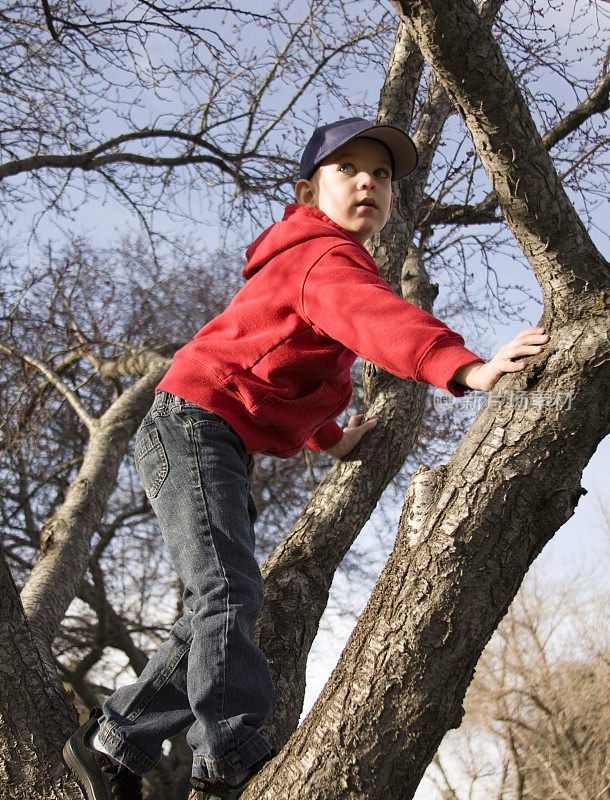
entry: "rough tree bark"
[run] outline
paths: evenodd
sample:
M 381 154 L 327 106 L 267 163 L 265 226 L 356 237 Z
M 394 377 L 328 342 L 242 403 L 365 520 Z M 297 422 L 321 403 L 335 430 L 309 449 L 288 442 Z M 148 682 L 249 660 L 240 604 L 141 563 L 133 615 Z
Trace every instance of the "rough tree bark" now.
M 328 593 L 337 567 L 374 509 L 382 493 L 403 464 L 415 441 L 424 410 L 426 388 L 412 382 L 403 381 L 370 365 L 364 365 L 365 394 L 368 402 L 367 415 L 380 419 L 373 436 L 365 438 L 349 457 L 335 464 L 324 478 L 287 536 L 268 558 L 262 568 L 265 584 L 265 603 L 258 625 L 259 642 L 270 663 L 277 693 L 277 708 L 264 733 L 278 750 L 297 726 L 303 703 L 307 658 L 328 600 Z M 423 60 L 404 27 L 399 26 L 380 102 L 379 119 L 409 128 L 417 89 L 421 78 Z M 413 232 L 410 226 L 418 202 L 416 192 L 407 192 L 411 181 L 403 181 L 401 197 L 397 199 L 397 209 L 372 249 L 383 276 L 401 294 L 401 269 Z M 402 295 L 408 300 L 430 310 L 434 295 L 419 260 L 408 259 L 409 267 L 402 282 Z
M 72 703 L 59 684 L 51 680 L 47 660 L 42 658 L 27 621 L 14 582 L 0 550 L 0 682 L 0 717 L 2 721 L 0 741 L 0 797 L 4 800 L 16 798 L 44 798 L 48 800 L 63 800 L 82 797 L 77 785 L 68 774 L 63 764 L 61 753 L 63 743 L 73 730 L 76 723 L 76 713 Z
M 411 797 L 446 731 L 460 723 L 463 698 L 478 658 L 514 596 L 529 565 L 555 531 L 570 517 L 582 492 L 579 476 L 610 425 L 605 399 L 610 381 L 608 334 L 608 265 L 591 241 L 565 193 L 523 99 L 497 45 L 470 0 L 403 1 L 395 3 L 406 26 L 469 127 L 474 142 L 510 227 L 542 286 L 545 304 L 544 324 L 551 335 L 550 347 L 530 364 L 527 373 L 505 377 L 497 387 L 496 402 L 484 409 L 447 466 L 417 473 L 407 494 L 395 548 L 366 608 L 332 676 L 310 714 L 273 763 L 255 782 L 243 799 Z M 529 404 L 505 402 L 509 392 L 530 392 Z

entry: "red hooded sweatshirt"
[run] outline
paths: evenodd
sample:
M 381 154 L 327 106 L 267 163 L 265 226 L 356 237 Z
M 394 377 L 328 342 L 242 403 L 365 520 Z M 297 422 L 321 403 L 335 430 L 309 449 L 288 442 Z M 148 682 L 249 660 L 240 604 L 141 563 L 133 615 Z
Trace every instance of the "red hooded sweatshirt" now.
M 248 262 L 243 272 L 246 282 L 233 298 L 225 311 L 205 325 L 189 343 L 177 352 L 167 373 L 158 387 L 224 417 L 240 436 L 248 452 L 259 452 L 286 458 L 298 453 L 304 445 L 316 451 L 332 448 L 343 436 L 335 418 L 347 407 L 352 393 L 350 369 L 357 355 L 400 377 L 431 383 L 458 396 L 464 393 L 450 381 L 458 368 L 481 359 L 465 348 L 463 338 L 434 317 L 397 296 L 383 279 L 370 255 L 358 241 L 320 211 L 308 206 L 287 205 L 283 219 L 266 230 L 247 250 Z

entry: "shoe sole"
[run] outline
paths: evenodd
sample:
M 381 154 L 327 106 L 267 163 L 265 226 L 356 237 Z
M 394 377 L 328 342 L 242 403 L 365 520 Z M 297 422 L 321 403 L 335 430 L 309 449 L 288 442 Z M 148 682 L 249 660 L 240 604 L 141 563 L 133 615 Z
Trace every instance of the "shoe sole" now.
M 88 800 L 99 800 L 96 797 L 94 787 L 85 770 L 81 761 L 73 750 L 72 741 L 68 740 L 64 746 L 62 752 L 65 763 L 69 768 L 77 781 L 87 796 Z

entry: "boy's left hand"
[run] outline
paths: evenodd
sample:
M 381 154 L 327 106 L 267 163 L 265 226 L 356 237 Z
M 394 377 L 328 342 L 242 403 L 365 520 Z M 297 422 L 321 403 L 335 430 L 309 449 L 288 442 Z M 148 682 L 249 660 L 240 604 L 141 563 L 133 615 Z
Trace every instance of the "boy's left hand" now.
M 543 346 L 548 343 L 549 337 L 544 328 L 538 327 L 524 330 L 511 341 L 501 347 L 496 355 L 487 363 L 476 363 L 469 364 L 457 370 L 452 380 L 472 389 L 484 391 L 491 391 L 504 373 L 522 371 L 526 367 L 526 362 L 513 360 L 525 356 L 538 354 L 543 351 Z
M 377 418 L 368 420 L 360 425 L 360 423 L 364 415 L 358 414 L 350 417 L 347 427 L 343 429 L 343 437 L 337 444 L 325 451 L 337 459 L 339 459 L 348 454 L 359 442 L 363 435 L 377 424 Z

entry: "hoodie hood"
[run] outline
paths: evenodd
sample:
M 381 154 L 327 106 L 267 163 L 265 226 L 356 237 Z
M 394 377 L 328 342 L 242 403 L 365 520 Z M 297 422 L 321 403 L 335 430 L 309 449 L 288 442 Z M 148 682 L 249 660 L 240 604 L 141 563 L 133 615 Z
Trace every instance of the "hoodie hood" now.
M 343 240 L 350 243 L 355 243 L 370 258 L 369 254 L 359 241 L 318 209 L 310 206 L 291 204 L 286 207 L 284 215 L 281 221 L 274 224 L 260 235 L 246 251 L 247 263 L 242 273 L 244 279 L 249 279 L 274 257 L 290 248 L 315 238 L 330 237 Z

